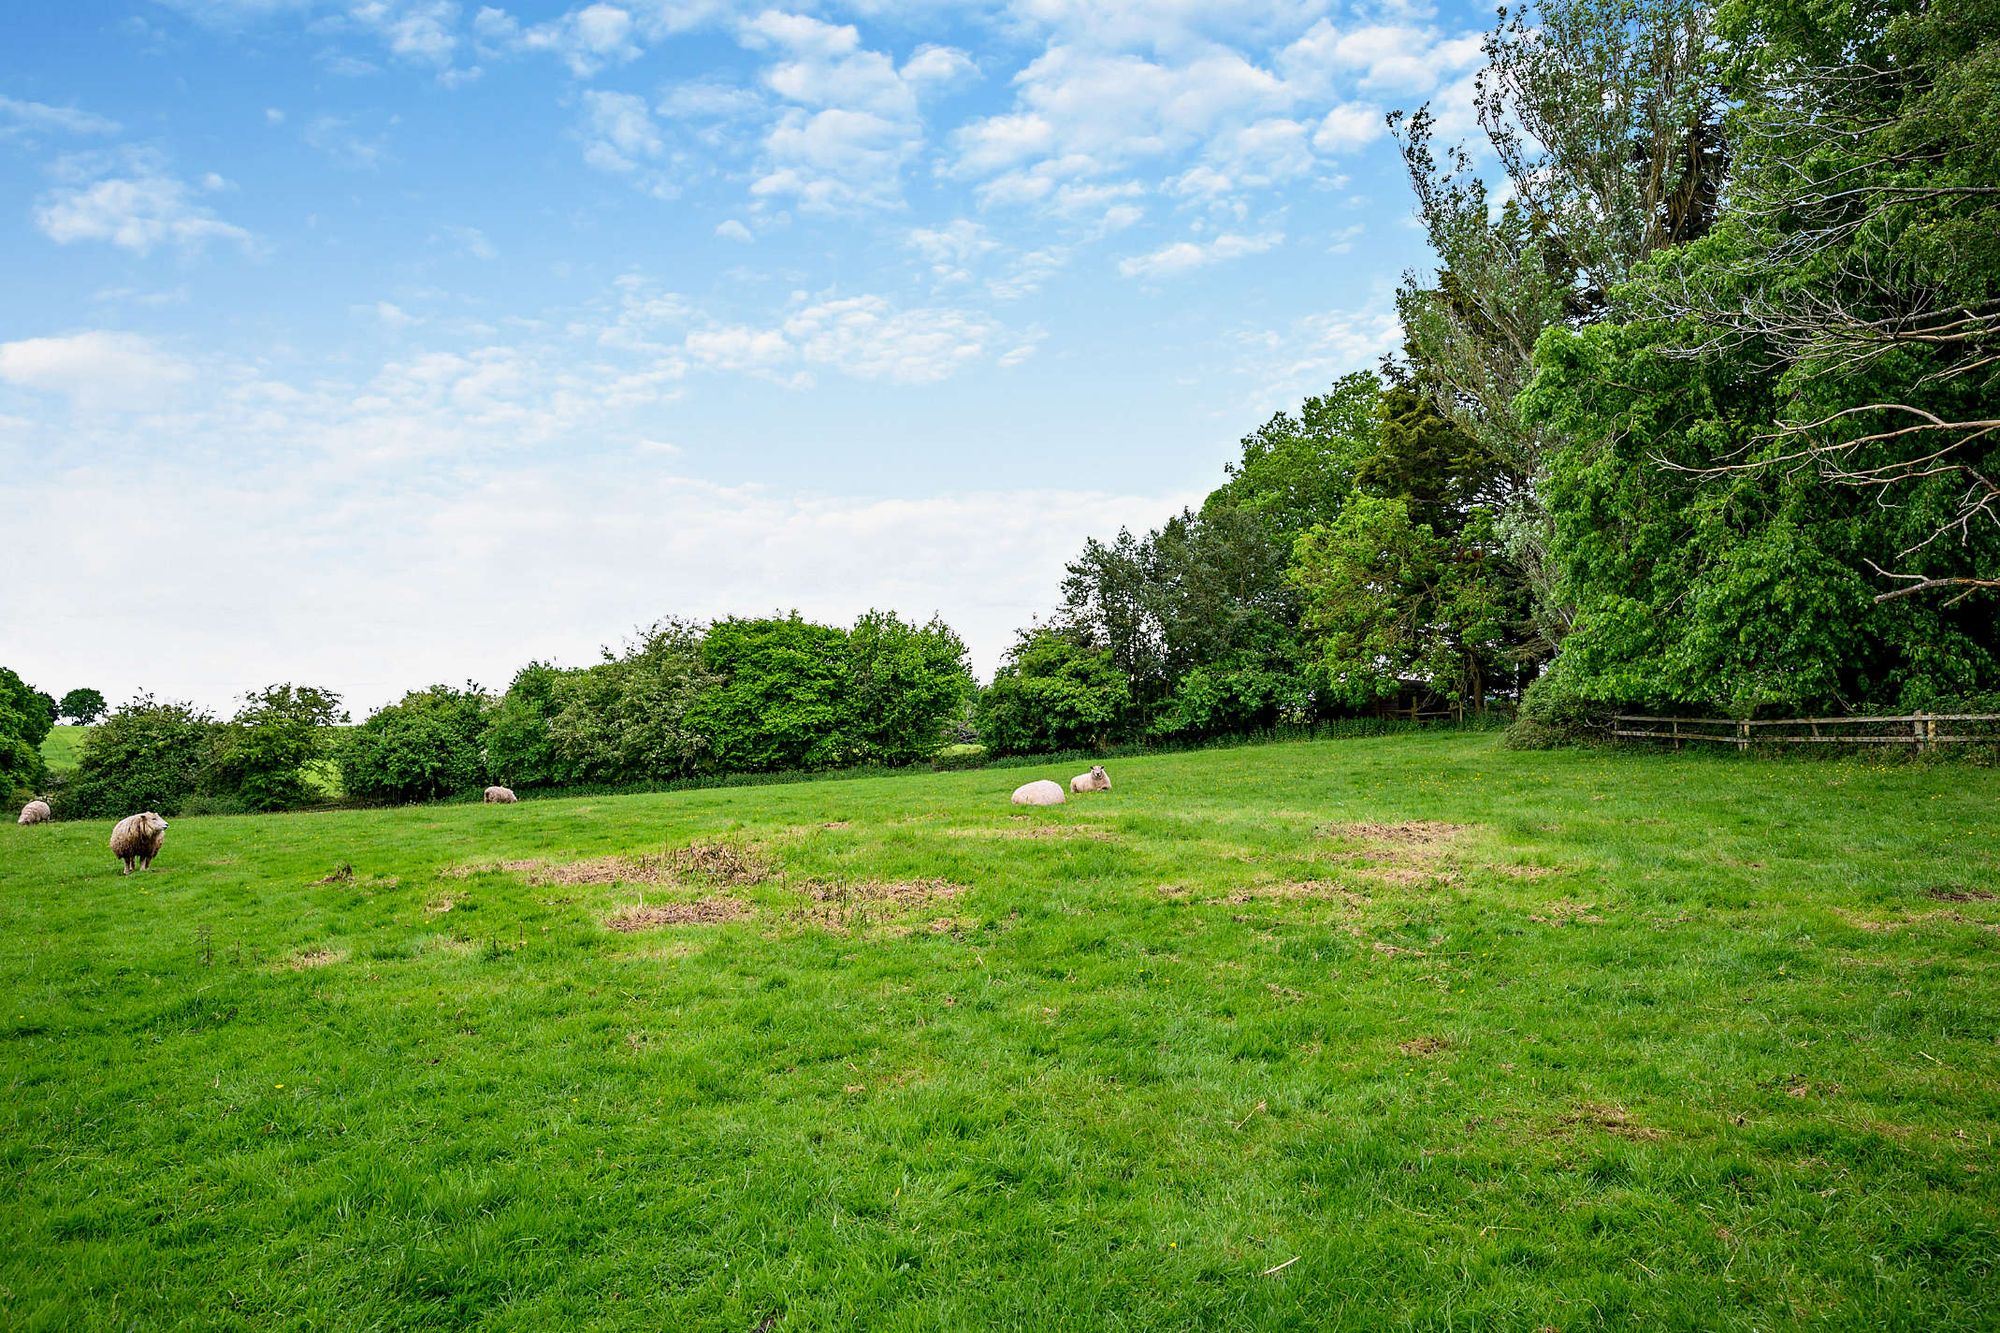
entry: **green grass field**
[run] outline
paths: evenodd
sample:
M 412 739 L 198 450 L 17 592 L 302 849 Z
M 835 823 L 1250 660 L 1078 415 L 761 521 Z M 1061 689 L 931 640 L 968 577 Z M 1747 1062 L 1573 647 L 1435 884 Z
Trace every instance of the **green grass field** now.
M 83 745 L 91 730 L 88 726 L 59 725 L 52 728 L 40 747 L 44 760 L 52 772 L 63 773 L 75 770 L 78 766 Z
M 1113 792 L 1026 815 L 1006 802 L 1023 769 L 604 798 L 175 822 L 154 873 L 121 880 L 100 823 L 0 829 L 0 957 L 8 1192 L 0 1319 L 7 1328 L 1169 1329 L 1975 1328 L 2000 1322 L 2000 1047 L 2000 775 L 1988 769 L 1653 754 L 1508 753 L 1494 736 L 1440 733 L 1124 759 Z

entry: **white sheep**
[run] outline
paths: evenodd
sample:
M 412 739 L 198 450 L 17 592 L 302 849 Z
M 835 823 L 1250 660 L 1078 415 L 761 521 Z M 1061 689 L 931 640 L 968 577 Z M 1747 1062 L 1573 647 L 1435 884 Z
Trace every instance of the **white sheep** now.
M 124 862 L 124 874 L 131 874 L 136 861 L 140 869 L 148 869 L 161 849 L 169 822 L 156 813 L 149 811 L 127 817 L 116 823 L 109 842 L 111 851 Z
M 484 792 L 484 802 L 490 804 L 509 804 L 516 803 L 517 799 L 516 794 L 509 788 L 502 786 L 488 786 Z
M 24 826 L 48 822 L 52 820 L 52 811 L 50 805 L 45 801 L 37 799 L 29 802 L 22 808 L 17 823 Z
M 1111 790 L 1111 782 L 1104 768 L 1099 765 L 1093 767 L 1086 773 L 1072 778 L 1069 785 L 1070 791 L 1074 793 L 1085 793 Z
M 1037 780 L 1023 785 L 1015 790 L 1011 798 L 1013 804 L 1027 806 L 1050 806 L 1064 803 L 1065 799 L 1062 787 L 1058 783 L 1048 780 Z

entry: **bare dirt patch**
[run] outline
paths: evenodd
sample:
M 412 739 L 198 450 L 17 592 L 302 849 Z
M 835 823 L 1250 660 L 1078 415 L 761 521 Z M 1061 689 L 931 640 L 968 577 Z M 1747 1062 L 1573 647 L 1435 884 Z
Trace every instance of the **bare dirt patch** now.
M 733 886 L 756 884 L 771 877 L 772 868 L 768 860 L 752 849 L 718 841 L 698 841 L 668 854 L 666 860 L 671 872 L 678 877 L 704 879 Z
M 1433 1036 L 1422 1036 L 1398 1043 L 1398 1049 L 1403 1055 L 1415 1057 L 1427 1057 L 1448 1050 L 1449 1044 L 1445 1038 Z
M 445 873 L 458 879 L 487 869 L 525 874 L 531 887 L 702 884 L 736 887 L 764 882 L 774 874 L 772 864 L 755 850 L 717 841 L 698 841 L 687 846 L 657 854 L 615 854 L 565 862 L 534 860 L 508 861 L 456 868 Z
M 726 896 L 711 896 L 691 901 L 656 904 L 635 904 L 621 909 L 605 919 L 605 926 L 614 931 L 629 933 L 676 925 L 724 923 L 744 919 L 750 914 L 750 906 L 742 900 Z
M 347 950 L 316 949 L 296 951 L 283 960 L 283 965 L 293 971 L 303 971 L 335 964 L 346 960 L 350 956 Z
M 325 876 L 312 882 L 315 885 L 320 885 L 348 883 L 354 879 L 354 871 L 351 863 L 343 863 Z
M 1995 892 L 1955 884 L 1930 887 L 1924 891 L 1926 896 L 1934 901 L 1955 902 L 1989 901 L 1999 897 Z

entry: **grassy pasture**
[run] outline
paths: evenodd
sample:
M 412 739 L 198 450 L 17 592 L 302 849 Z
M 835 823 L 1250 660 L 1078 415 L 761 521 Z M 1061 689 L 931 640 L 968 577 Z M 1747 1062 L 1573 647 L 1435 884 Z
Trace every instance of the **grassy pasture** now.
M 1005 800 L 1026 769 L 483 806 L 176 820 L 153 874 L 120 880 L 100 823 L 0 829 L 0 1011 L 7 1238 L 0 1250 L 0 1325 L 12 1328 L 1142 1329 L 1970 1328 L 1999 1322 L 2000 773 L 1970 767 L 1758 762 L 1718 755 L 1507 753 L 1491 735 L 1436 734 L 1268 746 L 1119 761 L 1113 792 L 1024 816 Z
M 92 730 L 87 726 L 59 725 L 52 728 L 40 747 L 44 761 L 53 772 L 63 773 L 75 770 L 79 765 L 83 745 Z

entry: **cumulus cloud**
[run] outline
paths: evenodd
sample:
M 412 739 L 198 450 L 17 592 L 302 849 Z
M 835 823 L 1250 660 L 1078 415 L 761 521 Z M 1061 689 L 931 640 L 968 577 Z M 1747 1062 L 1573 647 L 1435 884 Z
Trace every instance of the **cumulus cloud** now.
M 1282 242 L 1283 234 L 1269 233 L 1254 235 L 1225 233 L 1206 241 L 1183 241 L 1174 243 L 1148 254 L 1128 258 L 1119 263 L 1119 272 L 1126 277 L 1153 279 L 1175 276 L 1220 262 L 1268 251 Z
M 795 307 L 775 325 L 711 324 L 688 331 L 680 346 L 691 362 L 708 369 L 753 374 L 797 389 L 811 386 L 815 370 L 829 370 L 857 380 L 912 384 L 937 382 L 990 355 L 1004 333 L 997 322 L 977 312 L 946 307 L 902 308 L 883 296 L 866 295 L 799 298 Z
M 192 377 L 192 368 L 145 337 L 123 332 L 95 330 L 68 335 L 31 338 L 0 344 L 0 382 L 28 390 L 61 395 L 78 408 L 91 411 L 134 411 L 159 406 Z
M 74 181 L 47 193 L 38 201 L 34 215 L 37 227 L 52 240 L 64 245 L 82 241 L 103 241 L 142 255 L 168 244 L 189 253 L 201 250 L 211 241 L 232 241 L 248 249 L 254 245 L 251 233 L 216 216 L 200 195 L 220 192 L 228 184 L 212 174 L 196 187 L 168 173 L 156 158 L 142 153 L 107 159 L 68 160 L 59 170 Z
M 774 56 L 760 77 L 764 87 L 784 105 L 763 140 L 764 163 L 751 188 L 754 196 L 767 201 L 791 200 L 807 212 L 836 212 L 897 206 L 902 200 L 902 174 L 925 140 L 919 96 L 959 81 L 974 72 L 970 57 L 953 47 L 921 46 L 900 68 L 886 52 L 867 48 L 854 25 L 833 24 L 805 15 L 767 11 L 745 22 L 738 33 L 745 46 Z

